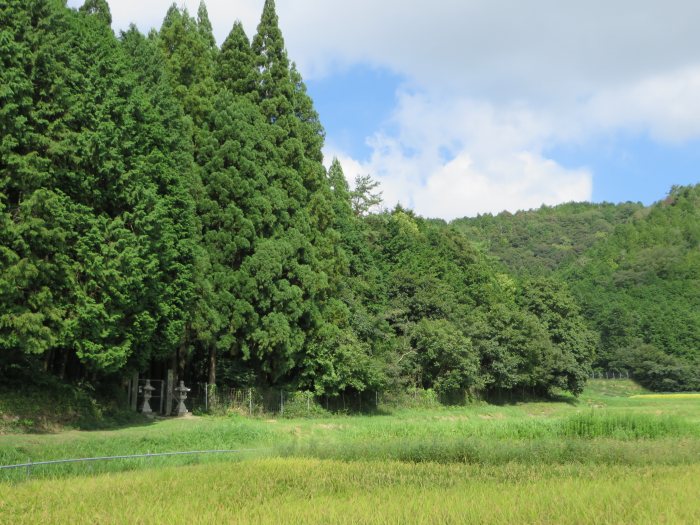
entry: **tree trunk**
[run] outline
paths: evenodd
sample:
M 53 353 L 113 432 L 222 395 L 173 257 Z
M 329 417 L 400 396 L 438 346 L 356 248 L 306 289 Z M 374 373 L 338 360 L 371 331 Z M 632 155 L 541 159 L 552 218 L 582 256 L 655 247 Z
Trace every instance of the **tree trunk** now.
M 208 379 L 208 383 L 212 386 L 216 384 L 216 348 L 212 345 L 209 351 L 209 360 Z
M 44 372 L 48 372 L 51 371 L 51 365 L 53 361 L 54 354 L 54 350 L 50 349 L 45 355 L 43 366 L 43 368 Z
M 187 344 L 184 340 L 178 352 L 178 363 L 177 372 L 178 380 L 177 378 L 178 383 L 185 380 L 186 357 L 187 351 L 186 353 Z
M 61 351 L 61 358 L 58 375 L 61 380 L 65 379 L 67 364 L 68 363 L 69 351 L 65 349 Z
M 207 396 L 208 396 L 207 402 L 210 410 L 216 405 L 216 348 L 212 345 L 209 350 L 209 359 L 208 382 Z

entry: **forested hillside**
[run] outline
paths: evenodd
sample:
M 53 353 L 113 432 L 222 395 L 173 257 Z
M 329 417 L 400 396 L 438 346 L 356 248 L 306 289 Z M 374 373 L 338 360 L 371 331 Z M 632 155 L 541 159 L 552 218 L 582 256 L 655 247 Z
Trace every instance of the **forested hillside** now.
M 548 275 L 573 261 L 600 240 L 608 236 L 618 224 L 628 221 L 643 212 L 643 205 L 635 203 L 614 204 L 568 203 L 553 207 L 543 206 L 537 210 L 519 211 L 514 214 L 503 212 L 497 215 L 486 214 L 473 218 L 456 219 L 452 224 L 480 247 L 511 271 L 519 275 Z
M 368 213 L 379 201 L 374 182 L 365 176 L 352 191 L 337 161 L 327 172 L 322 163 L 324 131 L 298 71 L 288 57 L 272 0 L 266 1 L 257 33 L 250 40 L 238 21 L 221 47 L 217 47 L 204 3 L 195 16 L 174 6 L 167 11 L 160 30 L 143 36 L 135 27 L 117 36 L 110 27 L 111 16 L 106 0 L 87 0 L 78 11 L 67 8 L 63 0 L 11 0 L 0 7 L 0 224 L 0 373 L 6 377 L 55 376 L 68 382 L 115 383 L 135 371 L 158 378 L 171 367 L 180 379 L 232 386 L 284 386 L 330 396 L 373 389 L 432 388 L 447 399 L 485 391 L 549 392 L 556 387 L 579 393 L 589 372 L 594 340 L 568 291 L 551 278 L 521 281 L 498 269 L 458 233 L 440 221 L 426 221 L 401 208 L 377 214 Z
M 568 204 L 513 214 L 486 215 L 471 219 L 459 219 L 453 224 L 476 245 L 516 275 L 544 275 L 569 287 L 592 330 L 598 335 L 598 347 L 595 366 L 606 369 L 630 371 L 645 386 L 658 390 L 688 390 L 700 388 L 700 280 L 700 186 L 673 188 L 665 200 L 646 208 L 638 204 Z
M 351 190 L 337 160 L 326 171 L 323 162 L 324 131 L 300 74 L 287 55 L 273 0 L 267 0 L 252 40 L 237 21 L 219 48 L 204 3 L 194 16 L 173 5 L 158 30 L 144 36 L 135 27 L 115 36 L 106 0 L 87 0 L 79 10 L 68 9 L 63 0 L 11 0 L 0 7 L 0 371 L 4 376 L 55 376 L 66 381 L 117 382 L 135 371 L 161 378 L 170 367 L 181 379 L 233 386 L 281 386 L 329 396 L 375 389 L 433 388 L 446 399 L 479 392 L 547 393 L 556 387 L 579 393 L 592 365 L 632 371 L 647 387 L 668 390 L 700 388 L 699 188 L 674 188 L 666 200 L 646 209 L 640 204 L 573 204 L 445 222 L 423 219 L 402 208 L 372 214 L 380 198 L 374 182 L 366 176 Z
M 700 186 L 673 188 L 666 199 L 648 208 L 638 219 L 618 226 L 608 238 L 596 245 L 577 261 L 561 272 L 561 276 L 569 282 L 591 324 L 600 334 L 599 362 L 607 367 L 629 369 L 645 385 L 658 390 L 690 390 L 700 388 Z

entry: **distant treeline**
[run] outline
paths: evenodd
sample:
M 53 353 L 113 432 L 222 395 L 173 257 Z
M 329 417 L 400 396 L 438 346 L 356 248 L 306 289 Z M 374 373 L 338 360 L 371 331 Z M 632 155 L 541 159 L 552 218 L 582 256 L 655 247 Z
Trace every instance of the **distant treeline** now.
M 700 185 L 689 187 L 673 187 L 665 200 L 648 207 L 637 204 L 569 204 L 513 214 L 505 213 L 455 221 L 454 226 L 467 235 L 476 245 L 517 276 L 545 276 L 568 285 L 598 341 L 594 366 L 607 370 L 625 370 L 650 389 L 671 391 L 700 389 Z
M 8 0 L 0 8 L 0 373 L 6 377 L 50 375 L 96 385 L 118 381 L 136 371 L 156 378 L 172 367 L 181 379 L 238 387 L 285 387 L 327 396 L 411 387 L 431 388 L 444 397 L 471 392 L 524 392 L 546 394 L 556 388 L 580 393 L 595 358 L 606 365 L 644 368 L 648 358 L 661 368 L 659 388 L 687 387 L 684 368 L 697 350 L 697 242 L 683 216 L 697 214 L 697 190 L 680 188 L 656 208 L 571 205 L 593 216 L 576 222 L 569 254 L 548 260 L 548 235 L 496 236 L 497 224 L 507 227 L 521 215 L 484 217 L 451 225 L 421 218 L 404 209 L 375 212 L 380 199 L 374 182 L 364 175 L 351 190 L 337 161 L 326 171 L 321 153 L 325 134 L 298 70 L 288 58 L 273 1 L 267 0 L 252 42 L 237 21 L 222 46 L 217 47 L 204 3 L 195 16 L 172 6 L 159 29 L 144 36 L 134 27 L 115 37 L 106 0 L 87 0 L 78 11 L 67 8 L 64 0 Z M 516 254 L 531 241 L 535 256 L 524 259 Z M 525 215 L 534 224 L 553 210 Z

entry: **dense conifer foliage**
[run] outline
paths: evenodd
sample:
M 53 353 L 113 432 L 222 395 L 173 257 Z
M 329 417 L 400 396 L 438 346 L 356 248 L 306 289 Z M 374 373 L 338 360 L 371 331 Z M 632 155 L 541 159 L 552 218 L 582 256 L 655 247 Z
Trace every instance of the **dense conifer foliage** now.
M 626 368 L 651 387 L 662 389 L 697 388 L 699 329 L 698 188 L 677 188 L 657 206 L 580 204 L 445 223 L 419 217 L 404 209 L 377 211 L 382 193 L 370 176 L 360 176 L 352 190 L 337 160 L 323 167 L 324 131 L 299 72 L 288 57 L 273 1 L 266 0 L 256 34 L 250 39 L 238 21 L 219 49 L 204 3 L 194 15 L 173 5 L 158 30 L 144 36 L 134 27 L 117 36 L 110 27 L 111 16 L 105 0 L 89 0 L 78 10 L 69 9 L 62 0 L 7 0 L 0 8 L 0 374 L 53 374 L 73 381 L 116 382 L 135 371 L 159 378 L 170 367 L 182 379 L 234 386 L 279 386 L 329 396 L 383 389 L 432 388 L 446 401 L 483 393 L 547 394 L 558 388 L 579 394 L 596 358 L 598 366 Z

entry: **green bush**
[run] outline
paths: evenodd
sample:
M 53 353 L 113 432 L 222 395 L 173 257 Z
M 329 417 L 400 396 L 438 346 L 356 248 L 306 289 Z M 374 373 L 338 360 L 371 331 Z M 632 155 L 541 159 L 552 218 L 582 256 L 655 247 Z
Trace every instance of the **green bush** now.
M 315 418 L 328 416 L 329 412 L 325 409 L 317 402 L 316 398 L 312 392 L 305 391 L 289 394 L 289 398 L 285 398 L 283 411 L 281 415 L 286 418 Z

